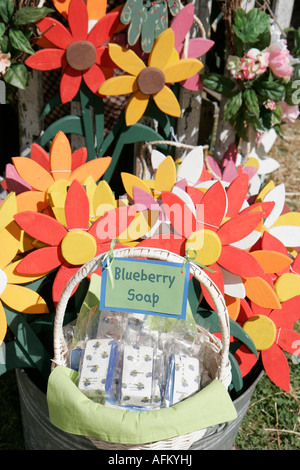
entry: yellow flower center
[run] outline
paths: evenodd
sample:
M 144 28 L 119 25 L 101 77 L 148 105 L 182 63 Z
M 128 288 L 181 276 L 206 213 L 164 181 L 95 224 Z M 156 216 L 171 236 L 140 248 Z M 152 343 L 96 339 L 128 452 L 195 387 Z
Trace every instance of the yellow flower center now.
M 157 93 L 164 87 L 165 83 L 165 76 L 161 69 L 151 66 L 150 66 L 143 69 L 139 74 L 137 78 L 137 84 L 140 92 L 146 95 L 152 95 Z
M 71 265 L 82 265 L 91 259 L 96 255 L 97 247 L 96 241 L 94 237 L 90 234 L 82 230 L 72 230 L 66 234 L 61 243 L 61 250 L 63 258 Z
M 66 59 L 68 63 L 74 70 L 82 71 L 88 69 L 94 65 L 96 61 L 96 51 L 95 47 L 91 42 L 83 40 L 79 40 L 72 43 L 67 47 L 66 52 Z
M 196 256 L 195 261 L 203 265 L 208 266 L 216 262 L 220 256 L 222 250 L 222 246 L 219 238 L 217 234 L 210 230 L 204 229 L 192 233 L 188 238 L 186 242 L 186 246 L 187 254 L 192 257 Z
M 5 289 L 7 284 L 7 277 L 4 271 L 0 269 L 0 296 L 1 296 Z
M 253 341 L 255 346 L 257 350 L 264 350 L 268 349 L 272 346 L 276 339 L 277 330 L 276 326 L 272 320 L 268 317 L 264 315 L 255 315 L 248 320 L 244 323 L 243 328 Z

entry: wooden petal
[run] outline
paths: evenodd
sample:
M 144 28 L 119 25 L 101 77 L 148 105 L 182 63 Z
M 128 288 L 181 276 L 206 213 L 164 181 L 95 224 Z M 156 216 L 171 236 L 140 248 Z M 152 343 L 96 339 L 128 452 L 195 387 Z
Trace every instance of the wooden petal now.
M 15 215 L 14 218 L 20 227 L 27 233 L 31 236 L 47 244 L 52 245 L 58 245 L 67 232 L 65 228 L 58 222 L 55 219 L 43 214 L 27 211 L 20 213 Z
M 25 284 L 36 280 L 40 278 L 42 276 L 40 275 L 35 276 L 31 275 L 23 275 L 16 273 L 16 269 L 21 260 L 17 260 L 4 268 L 4 271 L 7 277 L 7 282 L 10 284 Z
M 189 152 L 182 160 L 179 167 L 177 175 L 177 180 L 186 179 L 189 186 L 194 186 L 199 180 L 202 173 L 204 160 L 203 159 L 203 146 L 199 146 Z
M 44 274 L 60 266 L 63 260 L 58 251 L 58 247 L 46 247 L 33 251 L 25 256 L 16 267 L 16 272 L 21 274 L 30 275 L 37 275 Z
M 222 268 L 220 268 L 223 276 L 224 286 L 224 292 L 228 295 L 235 298 L 245 298 L 245 289 L 244 284 L 240 276 L 238 276 Z
M 171 191 L 171 190 L 176 182 L 176 169 L 174 160 L 171 156 L 167 156 L 164 160 L 159 166 L 156 172 L 155 179 L 155 189 L 159 194 L 163 191 Z
M 197 222 L 194 214 L 181 198 L 176 195 L 177 194 L 166 192 L 162 192 L 162 202 L 163 210 L 167 218 L 171 223 L 177 233 L 187 238 L 190 234 L 196 230 Z
M 145 210 L 136 214 L 132 222 L 128 226 L 125 231 L 118 235 L 118 239 L 121 244 L 126 244 L 134 240 L 138 240 L 145 236 L 154 225 L 158 219 L 159 215 L 159 211 L 152 211 L 154 210 L 149 211 Z
M 295 212 L 289 211 L 291 212 L 287 212 L 279 216 L 275 223 L 274 221 L 273 227 L 274 226 L 285 225 L 291 226 L 289 225 L 296 226 L 300 226 L 300 212 Z
M 249 181 L 248 175 L 244 174 L 234 179 L 231 183 L 226 189 L 227 196 L 228 200 L 228 207 L 226 215 L 231 218 L 237 215 L 241 209 L 247 196 Z
M 89 233 L 94 236 L 98 244 L 102 244 L 114 239 L 120 234 L 124 232 L 135 217 L 136 211 L 134 206 L 128 206 L 130 207 L 122 206 L 124 207 L 119 207 L 106 213 L 106 214 L 98 219 L 90 228 Z
M 257 251 L 252 251 L 251 253 L 255 258 L 261 265 L 266 273 L 276 273 L 286 268 L 291 264 L 292 260 L 288 256 L 278 252 L 269 250 L 259 250 Z
M 28 57 L 25 62 L 27 66 L 32 68 L 36 70 L 45 71 L 51 70 L 58 69 L 62 67 L 64 62 L 64 57 L 65 51 L 63 50 L 48 48 L 44 48 L 46 49 L 39 50 L 34 54 Z
M 30 211 L 41 212 L 48 206 L 47 202 L 45 200 L 45 194 L 44 192 L 36 191 L 27 191 L 20 194 L 18 194 L 16 198 L 17 202 L 17 208 L 18 212 L 22 212 L 30 210 Z
M 199 58 L 206 54 L 213 46 L 215 41 L 208 39 L 201 38 L 197 37 L 199 38 L 191 38 L 189 42 L 188 53 L 188 57 L 191 58 Z
M 275 251 L 281 253 L 285 255 L 288 255 L 288 251 L 284 244 L 280 242 L 277 238 L 270 234 L 269 232 L 265 231 L 262 237 L 261 244 L 262 251 L 263 250 L 268 250 Z
M 61 267 L 58 271 L 55 277 L 52 288 L 52 298 L 54 305 L 56 305 L 60 298 L 65 288 L 66 284 L 71 278 L 78 270 L 78 266 L 72 266 L 65 264 L 67 265 L 62 265 Z M 74 294 L 77 289 L 79 284 L 76 285 L 71 294 L 72 295 Z
M 246 296 L 255 303 L 264 308 L 268 308 L 281 309 L 281 305 L 279 300 L 274 290 L 266 280 L 261 277 L 249 277 L 244 279 L 244 283 L 246 291 Z
M 77 168 L 85 163 L 86 163 L 87 157 L 87 148 L 85 147 L 81 147 L 73 152 L 72 157 L 72 163 L 71 170 L 73 171 Z
M 175 41 L 174 33 L 172 29 L 168 28 L 161 33 L 156 39 L 148 60 L 148 66 L 152 66 L 161 69 L 168 63 L 170 56 L 171 58 L 172 51 L 174 47 Z
M 204 221 L 208 228 L 213 230 L 219 228 L 227 211 L 227 196 L 224 188 L 221 182 L 218 181 L 209 188 L 205 194 L 202 200 L 203 207 L 204 211 Z
M 268 376 L 272 382 L 280 388 L 287 392 L 290 390 L 290 382 L 289 365 L 287 359 L 281 349 L 274 343 L 273 346 L 267 350 L 263 351 L 261 356 L 265 372 Z
M 291 354 L 296 354 L 298 350 L 299 352 L 300 338 L 300 334 L 296 332 L 286 328 L 281 328 L 278 332 L 277 342 L 278 346 L 282 348 L 285 351 Z
M 50 153 L 50 161 L 51 173 L 55 182 L 56 180 L 65 179 L 63 180 L 69 179 L 71 171 L 72 161 L 72 153 L 70 143 L 67 137 L 63 132 L 59 131 L 54 138 L 51 146 Z
M 298 274 L 290 273 L 284 273 L 276 280 L 275 285 L 275 291 L 279 298 L 281 302 L 285 302 L 293 297 L 300 295 L 300 277 Z
M 172 190 L 172 193 L 178 196 L 182 200 L 193 214 L 195 218 L 197 217 L 197 213 L 192 199 L 187 192 L 183 189 L 182 189 L 177 185 L 175 185 Z M 197 228 L 198 229 L 203 228 L 203 224 L 201 222 Z M 189 223 L 187 219 L 186 223 Z
M 223 275 L 218 265 L 216 263 L 211 265 L 210 264 L 210 269 L 214 270 L 213 271 L 208 273 L 211 279 L 219 289 L 222 295 L 224 296 L 224 286 Z M 209 292 L 206 288 L 206 287 L 201 284 L 201 289 L 203 293 L 205 299 L 212 309 L 215 310 L 216 308 L 214 303 Z
M 89 201 L 85 190 L 81 184 L 76 180 L 74 180 L 68 190 L 66 199 L 65 204 L 65 213 L 68 230 L 76 229 L 83 230 L 88 230 L 89 226 Z
M 95 181 L 98 181 L 103 175 L 109 166 L 111 162 L 111 157 L 103 157 L 101 158 L 96 158 L 87 162 L 74 170 L 71 174 L 69 181 L 72 182 L 76 179 L 81 182 L 89 176 L 92 176 Z
M 76 71 L 68 65 L 65 69 L 64 69 L 60 83 L 60 92 L 61 102 L 64 104 L 72 100 L 76 95 L 79 90 L 81 84 L 82 78 L 82 71 Z
M 39 191 L 46 191 L 49 186 L 53 183 L 53 179 L 48 171 L 47 171 L 37 163 L 29 158 L 25 157 L 13 157 L 12 161 L 20 176 L 33 188 Z
M 95 47 L 99 47 L 105 43 L 110 39 L 120 23 L 119 20 L 120 13 L 119 9 L 115 9 L 101 18 L 91 30 L 87 38 L 87 40 L 93 43 Z
M 178 14 L 174 18 L 171 24 L 171 28 L 173 29 L 175 38 L 175 42 L 174 46 L 177 50 L 181 48 L 182 42 L 192 26 L 194 21 L 194 7 L 192 3 L 190 3 L 180 10 Z
M 109 79 L 100 86 L 99 93 L 106 95 L 121 95 L 131 93 L 137 90 L 136 76 L 130 75 L 121 75 Z
M 154 172 L 165 159 L 166 157 L 163 153 L 158 151 L 159 150 L 154 149 L 151 153 L 151 162 Z
M 180 117 L 181 113 L 181 109 L 178 101 L 173 92 L 168 86 L 164 86 L 161 91 L 160 91 L 152 96 L 158 108 L 165 113 L 172 116 L 176 117 Z
M 54 19 L 50 17 L 45 17 L 37 23 L 39 29 L 44 37 L 51 43 L 55 46 L 60 49 L 65 50 L 72 41 L 72 37 L 70 33 L 67 28 L 62 25 L 59 21 Z
M 138 211 L 142 211 L 147 209 L 149 210 L 160 211 L 160 207 L 155 198 L 147 192 L 140 188 L 136 186 L 133 186 L 133 199 Z
M 148 185 L 141 179 L 138 177 L 129 173 L 122 172 L 121 175 L 122 182 L 125 190 L 129 197 L 133 200 L 134 198 L 133 187 L 137 187 L 141 189 L 147 193 L 152 196 L 152 192 Z
M 7 285 L 7 287 L 2 295 L 2 301 L 9 307 L 19 312 L 31 314 L 40 314 L 49 312 L 47 305 L 44 299 L 36 292 L 28 288 L 22 286 L 14 285 Z
M 249 213 L 241 214 L 231 219 L 221 225 L 218 231 L 218 235 L 220 238 L 223 245 L 230 244 L 241 240 L 251 233 L 257 226 L 262 219 L 264 213 L 260 212 L 247 212 Z
M 10 192 L 14 192 L 15 194 L 16 195 L 21 193 L 25 191 L 29 191 L 32 190 L 31 186 L 27 183 L 21 178 L 13 164 L 8 163 L 10 164 L 6 164 L 5 169 L 5 182 L 7 186 L 7 191 Z
M 88 14 L 89 19 L 99 19 L 103 17 L 105 15 L 107 6 L 107 1 L 105 0 L 101 2 L 97 0 L 87 0 L 86 3 Z
M 106 77 L 102 69 L 96 64 L 93 64 L 87 71 L 83 73 L 83 77 L 84 81 L 88 87 L 92 92 L 96 94 L 98 91 L 99 87 L 106 79 Z
M 43 167 L 46 171 L 50 172 L 51 168 L 50 169 L 49 157 L 48 153 L 39 145 L 35 143 L 34 142 L 31 146 L 31 151 L 30 158 Z
M 240 299 L 238 298 L 228 296 L 230 295 L 225 295 L 224 297 L 228 311 L 229 317 L 235 322 L 239 314 L 240 308 Z
M 143 61 L 131 50 L 120 46 L 116 44 L 108 44 L 109 50 L 109 54 L 112 59 L 118 66 L 120 68 L 131 75 L 137 76 L 142 70 L 146 67 Z
M 13 216 L 16 214 L 17 210 L 17 204 L 16 197 L 15 193 L 11 192 L 13 193 L 9 193 L 3 201 L 0 206 L 0 232 L 11 222 L 13 221 Z
M 10 263 L 14 259 L 17 254 L 19 249 L 20 249 L 21 231 L 18 225 L 13 221 L 4 229 L 0 233 L 0 248 L 1 246 L 0 255 L 0 269 L 2 269 Z
M 143 115 L 146 110 L 149 100 L 149 96 L 145 95 L 138 90 L 132 94 L 127 103 L 125 109 L 125 117 L 126 125 L 129 126 L 136 124 L 140 119 Z
M 94 211 L 97 218 L 102 216 L 106 212 L 117 207 L 117 203 L 116 202 L 115 197 L 109 185 L 106 181 L 103 180 L 98 183 L 94 194 L 93 205 Z
M 181 81 L 193 76 L 199 72 L 203 67 L 202 62 L 197 59 L 187 58 L 188 59 L 183 59 L 176 63 L 169 64 L 163 69 L 166 83 L 173 83 Z
M 0 300 L 0 347 L 6 335 L 7 329 L 7 324 L 6 315 L 2 304 Z
M 239 365 L 242 377 L 244 377 L 249 373 L 256 363 L 257 362 L 257 358 L 245 345 L 241 345 L 235 353 L 235 356 Z
M 232 246 L 222 246 L 222 252 L 218 260 L 218 264 L 229 271 L 239 276 L 249 277 L 256 276 L 264 275 L 264 272 L 262 268 L 255 258 L 249 253 Z
M 299 247 L 300 245 L 300 227 L 291 225 L 289 226 L 279 226 L 271 227 L 269 230 L 270 234 L 277 238 L 282 243 L 287 247 Z
M 87 8 L 83 0 L 79 0 L 75 1 L 71 1 L 69 6 L 68 13 L 68 21 L 71 33 L 74 41 L 81 40 L 85 40 L 87 36 L 88 28 L 88 17 Z
M 295 296 L 288 300 L 283 302 L 281 305 L 282 309 L 275 309 L 270 313 L 270 317 L 274 322 L 278 328 L 284 327 L 287 328 L 291 325 L 293 326 L 296 321 L 300 320 L 300 296 Z
M 284 183 L 282 183 L 269 191 L 264 198 L 264 202 L 272 201 L 276 202 L 274 208 L 271 213 L 267 218 L 264 223 L 264 225 L 268 228 L 272 227 L 272 226 L 276 221 L 282 212 L 283 208 L 284 208 L 285 198 L 285 187 Z

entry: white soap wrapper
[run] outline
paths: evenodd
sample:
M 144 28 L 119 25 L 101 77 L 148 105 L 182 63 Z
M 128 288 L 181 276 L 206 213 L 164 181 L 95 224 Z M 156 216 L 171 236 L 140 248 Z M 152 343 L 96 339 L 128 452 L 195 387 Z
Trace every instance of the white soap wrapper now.
M 174 354 L 170 356 L 166 392 L 166 400 L 169 406 L 171 406 L 196 392 L 200 389 L 200 363 L 197 358 Z
M 151 403 L 152 399 L 153 364 L 153 348 L 146 346 L 135 347 L 126 345 L 124 347 L 121 393 L 121 405 L 143 407 Z
M 80 378 L 78 388 L 84 393 L 91 398 L 103 397 L 110 392 L 110 390 L 112 383 L 116 360 L 118 347 L 116 342 L 111 339 L 96 339 L 87 341 L 80 372 Z

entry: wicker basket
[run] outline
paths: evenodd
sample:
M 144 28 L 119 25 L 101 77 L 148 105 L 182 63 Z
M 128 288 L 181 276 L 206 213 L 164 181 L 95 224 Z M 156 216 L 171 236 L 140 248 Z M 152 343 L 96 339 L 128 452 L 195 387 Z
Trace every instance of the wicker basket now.
M 228 355 L 229 351 L 230 333 L 228 311 L 223 297 L 219 290 L 206 273 L 198 266 L 191 262 L 190 265 L 190 274 L 206 287 L 212 298 L 218 315 L 219 323 L 222 335 L 222 342 L 216 337 L 200 326 L 198 328 L 200 333 L 205 335 L 204 350 L 204 357 L 206 362 L 206 366 L 211 377 L 222 382 L 227 389 L 231 382 L 231 368 Z M 92 259 L 80 268 L 67 284 L 59 301 L 57 306 L 54 324 L 54 357 L 52 361 L 52 369 L 58 365 L 67 366 L 68 348 L 63 333 L 63 322 L 67 304 L 75 286 L 92 273 L 101 267 L 107 253 L 104 253 Z M 151 443 L 138 445 L 122 444 L 103 441 L 92 437 L 89 438 L 97 448 L 111 450 L 142 450 L 165 449 L 178 449 L 182 450 L 189 449 L 193 443 L 200 439 L 205 433 L 207 429 L 202 429 L 191 433 L 176 437 Z M 120 258 L 137 258 L 150 259 L 176 263 L 182 263 L 186 260 L 182 257 L 166 250 L 162 250 L 154 248 L 142 248 L 134 247 L 114 250 L 114 256 Z

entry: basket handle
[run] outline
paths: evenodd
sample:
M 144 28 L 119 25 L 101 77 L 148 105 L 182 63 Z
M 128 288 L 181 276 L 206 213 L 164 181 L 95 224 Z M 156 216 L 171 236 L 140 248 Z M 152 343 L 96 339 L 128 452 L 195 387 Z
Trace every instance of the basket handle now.
M 52 361 L 52 369 L 59 365 L 66 365 L 66 359 L 68 351 L 63 332 L 63 322 L 67 304 L 74 288 L 80 282 L 89 275 L 101 267 L 106 256 L 106 253 L 102 253 L 89 261 L 78 270 L 68 282 L 57 305 L 54 323 L 54 357 Z M 200 283 L 204 285 L 210 294 L 214 303 L 217 313 L 222 335 L 222 347 L 220 355 L 221 356 L 219 374 L 219 380 L 225 372 L 228 361 L 230 338 L 230 332 L 228 310 L 223 296 L 218 288 L 204 271 L 197 265 L 190 261 L 190 272 Z M 152 259 L 177 263 L 182 263 L 186 260 L 181 256 L 166 250 L 142 247 L 134 247 L 130 248 L 114 249 L 114 256 L 122 258 L 141 258 Z

